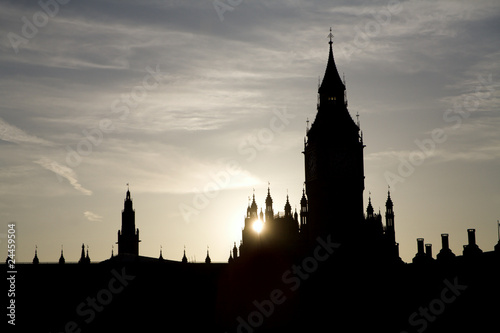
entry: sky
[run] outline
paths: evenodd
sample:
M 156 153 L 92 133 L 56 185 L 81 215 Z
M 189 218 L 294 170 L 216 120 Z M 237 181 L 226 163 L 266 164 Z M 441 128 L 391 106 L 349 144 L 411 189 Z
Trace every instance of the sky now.
M 402 259 L 409 263 L 416 252 L 416 237 L 433 244 L 434 255 L 441 249 L 440 233 L 449 233 L 451 250 L 460 255 L 467 240 L 467 228 L 475 228 L 479 248 L 490 252 L 498 241 L 497 221 L 500 217 L 500 91 L 500 2 L 493 0 L 292 1 L 288 0 L 130 1 L 0 1 L 0 220 L 0 245 L 6 252 L 8 223 L 16 223 L 16 260 L 31 262 L 37 245 L 40 262 L 57 262 L 63 245 L 66 261 L 78 261 L 82 243 L 87 244 L 92 261 L 108 259 L 115 244 L 128 182 L 140 232 L 140 255 L 157 257 L 161 248 L 165 259 L 180 260 L 185 246 L 188 260 L 203 262 L 208 248 L 213 262 L 226 262 L 234 242 L 239 243 L 249 197 L 254 193 L 259 209 L 264 203 L 269 181 L 275 211 L 282 211 L 288 194 L 292 208 L 300 207 L 304 175 L 303 147 L 307 121 L 315 120 L 318 82 L 324 73 L 328 56 L 328 32 L 332 27 L 334 55 L 339 73 L 345 76 L 350 115 L 359 119 L 365 142 L 365 206 L 370 194 L 373 206 L 384 212 L 389 184 L 394 205 L 396 235 Z

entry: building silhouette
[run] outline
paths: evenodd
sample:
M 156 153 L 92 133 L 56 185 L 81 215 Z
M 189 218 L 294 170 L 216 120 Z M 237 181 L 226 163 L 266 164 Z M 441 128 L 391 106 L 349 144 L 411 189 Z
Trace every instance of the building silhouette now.
M 332 35 L 330 31 L 329 52 L 325 73 L 319 89 L 316 118 L 306 133 L 303 153 L 305 176 L 299 211 L 293 211 L 287 194 L 283 215 L 275 212 L 269 183 L 266 197 L 260 210 L 254 193 L 249 201 L 240 243 L 234 242 L 227 263 L 213 263 L 208 248 L 204 263 L 188 262 L 185 247 L 181 261 L 164 260 L 161 249 L 158 259 L 141 256 L 139 250 L 139 230 L 136 226 L 130 188 L 126 191 L 121 228 L 118 232 L 118 254 L 100 263 L 91 263 L 88 250 L 82 243 L 80 260 L 76 265 L 65 261 L 62 249 L 58 265 L 39 265 L 37 247 L 32 264 L 19 265 L 19 314 L 21 328 L 53 331 L 96 332 L 138 332 L 163 328 L 180 328 L 185 331 L 230 332 L 312 332 L 328 330 L 343 332 L 379 331 L 388 332 L 483 332 L 497 326 L 499 306 L 500 223 L 499 228 L 499 242 L 493 251 L 482 251 L 476 243 L 475 229 L 468 229 L 468 244 L 464 246 L 462 255 L 455 255 L 449 247 L 449 234 L 441 234 L 441 248 L 434 259 L 431 243 L 426 245 L 423 238 L 417 238 L 417 252 L 411 263 L 404 263 L 399 256 L 399 245 L 396 240 L 395 205 L 388 188 L 384 214 L 374 211 L 370 194 L 366 208 L 363 202 L 364 184 L 363 138 L 359 123 L 355 123 L 348 110 L 345 81 L 341 79 L 334 60 Z

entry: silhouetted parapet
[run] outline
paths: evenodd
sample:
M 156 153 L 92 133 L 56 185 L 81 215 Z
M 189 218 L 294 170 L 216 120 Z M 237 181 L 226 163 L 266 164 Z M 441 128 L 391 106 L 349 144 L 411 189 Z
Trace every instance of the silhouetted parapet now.
M 441 234 L 442 242 L 442 248 L 436 257 L 439 263 L 445 263 L 453 261 L 456 257 L 449 247 L 449 235 L 447 234 Z
M 475 234 L 475 229 L 467 229 L 468 235 L 468 242 L 470 242 L 466 245 L 464 245 L 463 253 L 464 257 L 476 257 L 482 254 L 483 252 L 478 246 L 476 243 Z

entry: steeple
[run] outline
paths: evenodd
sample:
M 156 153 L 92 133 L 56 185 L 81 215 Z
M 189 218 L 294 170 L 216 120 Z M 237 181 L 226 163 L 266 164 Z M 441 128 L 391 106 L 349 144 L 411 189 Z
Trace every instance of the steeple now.
M 83 242 L 82 245 L 81 256 L 78 262 L 78 264 L 84 264 L 86 263 L 85 252 L 85 246 Z
M 388 187 L 388 196 L 386 202 L 386 211 L 385 215 L 386 223 L 386 235 L 390 245 L 392 246 L 396 243 L 395 236 L 394 212 L 393 207 L 393 203 L 390 194 L 390 187 Z
M 209 249 L 207 245 L 207 255 L 205 259 L 205 263 L 208 264 L 212 263 L 211 262 L 211 260 L 209 254 Z
M 286 203 L 284 207 L 285 213 L 285 217 L 292 216 L 292 211 L 291 206 L 289 202 L 289 197 L 287 193 L 287 196 Z
M 39 264 L 39 260 L 37 254 L 37 246 L 35 246 L 35 253 L 32 263 L 35 264 Z
M 134 211 L 130 193 L 129 185 L 127 183 L 127 187 L 126 197 L 124 203 L 124 208 L 122 212 L 122 221 L 121 230 L 118 231 L 118 254 L 120 255 L 124 254 L 139 255 L 139 229 L 135 229 L 135 211 Z
M 86 254 L 85 261 L 86 264 L 90 264 L 91 262 L 89 255 L 89 248 L 87 244 L 87 250 Z
M 160 244 L 160 251 L 159 260 L 161 261 L 165 260 L 164 259 L 162 255 L 162 247 Z
M 268 181 L 268 191 L 265 203 L 266 204 L 265 217 L 265 221 L 267 222 L 272 220 L 274 216 L 273 208 L 272 206 L 273 202 L 272 198 L 270 194 L 270 184 Z
M 251 205 L 249 209 L 250 215 L 250 217 L 255 218 L 259 217 L 258 216 L 258 210 L 257 205 L 255 199 L 255 191 L 254 189 L 253 198 Z
M 59 264 L 65 264 L 65 259 L 63 255 L 63 247 L 61 244 L 61 254 L 59 260 Z
M 236 245 L 236 242 L 234 242 L 234 246 L 232 250 L 233 252 L 233 259 L 237 259 L 238 255 L 238 249 Z
M 186 255 L 185 246 L 184 247 L 184 252 L 181 262 L 183 263 L 187 263 L 187 259 Z
M 367 212 L 367 219 L 373 218 L 374 216 L 374 209 L 371 203 L 371 196 L 369 196 L 369 202 L 366 210 Z
M 345 86 L 338 72 L 334 59 L 332 46 L 333 42 L 333 35 L 330 27 L 329 42 L 329 55 L 324 77 L 322 82 L 318 90 L 320 97 L 320 105 L 327 103 L 333 104 L 344 105 Z
M 305 193 L 305 188 L 303 188 L 303 194 L 300 202 L 301 206 L 300 215 L 300 232 L 305 234 L 306 232 L 308 209 L 308 202 Z

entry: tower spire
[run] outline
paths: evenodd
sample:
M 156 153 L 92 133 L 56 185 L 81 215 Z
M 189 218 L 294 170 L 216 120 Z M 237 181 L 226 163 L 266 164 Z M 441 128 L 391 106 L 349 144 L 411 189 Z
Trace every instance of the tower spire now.
M 39 260 L 37 254 L 37 245 L 35 245 L 35 253 L 32 263 L 35 264 L 39 264 Z
M 59 259 L 59 264 L 65 264 L 65 259 L 63 255 L 63 245 L 61 245 L 61 255 Z
M 329 39 L 329 44 L 331 45 L 333 44 L 333 40 L 332 42 L 334 35 L 332 33 L 332 29 L 330 26 L 330 32 L 328 36 L 327 36 Z

